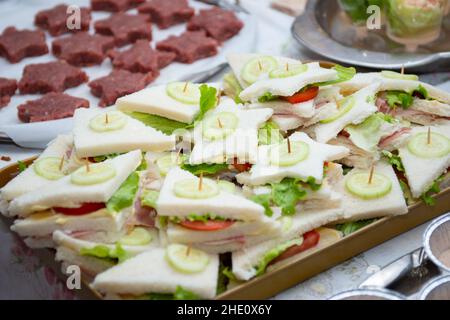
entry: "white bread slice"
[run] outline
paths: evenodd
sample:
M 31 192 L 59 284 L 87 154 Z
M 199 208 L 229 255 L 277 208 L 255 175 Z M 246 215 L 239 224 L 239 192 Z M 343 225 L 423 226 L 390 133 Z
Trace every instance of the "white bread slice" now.
M 133 212 L 132 208 L 128 208 L 118 213 L 114 214 L 109 213 L 105 208 L 89 214 L 78 216 L 69 216 L 61 214 L 56 214 L 50 210 L 45 211 L 33 214 L 24 219 L 16 219 L 10 229 L 23 237 L 45 237 L 50 235 L 57 230 L 62 230 L 68 233 L 81 231 L 86 233 L 90 232 L 94 233 L 88 237 L 93 239 L 97 237 L 98 242 L 114 242 L 123 236 L 124 231 L 123 227 L 127 219 Z
M 128 119 L 126 124 L 122 129 L 104 132 L 98 132 L 91 129 L 89 124 L 90 120 L 99 115 L 106 114 L 104 111 L 82 108 L 83 110 L 79 109 L 75 112 L 74 119 L 74 144 L 78 158 L 99 156 L 114 153 L 123 153 L 138 149 L 145 151 L 164 151 L 173 149 L 175 145 L 175 137 L 167 135 L 132 118 L 125 114 L 122 114 Z
M 242 248 L 244 249 L 232 253 L 232 270 L 236 277 L 241 280 L 248 280 L 256 275 L 255 267 L 266 253 L 272 249 L 290 240 L 295 239 L 307 232 L 317 228 L 339 220 L 343 218 L 343 212 L 342 208 L 335 208 L 337 209 L 306 211 L 301 212 L 292 217 L 292 225 L 288 230 L 284 231 L 282 236 L 253 246 Z
M 277 115 L 273 115 L 271 119 L 278 127 L 280 131 L 282 131 L 286 132 L 289 130 L 293 130 L 298 128 L 304 125 L 305 121 L 305 119 L 295 116 Z
M 267 183 L 280 181 L 284 178 L 289 177 L 303 179 L 307 179 L 312 176 L 317 183 L 321 183 L 323 179 L 323 168 L 324 162 L 336 160 L 347 156 L 349 152 L 347 148 L 340 146 L 334 146 L 316 142 L 303 132 L 296 132 L 289 137 L 290 142 L 301 141 L 309 145 L 309 153 L 306 159 L 291 166 L 278 167 L 270 163 L 270 150 L 271 146 L 261 146 L 258 148 L 259 152 L 258 161 L 251 169 L 248 184 L 253 185 L 262 185 Z
M 433 183 L 450 165 L 450 154 L 440 158 L 433 158 L 427 159 L 418 157 L 409 151 L 407 145 L 399 149 L 399 155 L 405 168 L 405 172 L 411 192 L 414 198 L 419 198 Z M 432 132 L 440 133 L 450 139 L 450 125 L 446 126 L 418 127 L 413 127 L 410 137 L 411 140 L 417 133 L 427 133 L 430 127 Z
M 345 186 L 345 181 L 353 174 L 359 172 L 367 172 L 370 170 L 355 169 L 351 170 L 338 184 L 339 191 L 343 196 L 342 202 L 344 209 L 344 219 L 341 221 L 356 221 L 360 220 L 386 216 L 392 216 L 406 214 L 408 210 L 401 188 L 396 175 L 391 165 L 384 161 L 378 161 L 374 167 L 374 172 L 382 174 L 389 178 L 392 183 L 391 191 L 386 195 L 380 198 L 366 200 L 358 197 L 348 192 Z
M 272 116 L 273 110 L 269 108 L 261 109 L 247 109 L 240 105 L 237 105 L 232 99 L 226 98 L 222 98 L 220 103 L 215 109 L 210 111 L 206 116 L 223 112 L 230 112 L 235 114 L 239 121 L 235 131 L 222 140 L 210 141 L 203 138 L 203 122 L 198 123 L 194 129 L 194 140 L 195 144 L 189 159 L 189 164 L 216 163 L 214 162 L 223 163 L 224 160 L 236 158 L 243 163 L 248 162 L 252 163 L 256 160 L 258 139 L 258 129 Z
M 383 78 L 379 72 L 372 72 L 368 73 L 359 73 L 355 74 L 353 78 L 349 80 L 336 84 L 341 89 L 341 93 L 346 94 L 344 95 L 352 94 L 376 82 L 379 82 L 383 80 Z
M 450 118 L 450 105 L 448 104 L 443 103 L 436 100 L 427 100 L 415 98 L 412 105 L 411 105 L 409 109 L 415 110 L 421 112 L 423 112 L 442 117 Z
M 184 123 L 192 123 L 196 115 L 199 111 L 199 105 L 190 104 L 186 104 L 174 99 L 168 95 L 166 89 L 167 85 L 157 85 L 122 97 L 117 100 L 116 105 L 118 109 L 124 112 L 129 112 L 133 111 L 156 115 Z M 209 83 L 208 86 L 219 88 L 219 84 L 215 83 Z
M 12 215 L 17 215 L 21 217 L 26 217 L 35 212 L 42 211 L 54 207 L 77 207 L 80 203 L 93 202 L 107 202 L 115 192 L 128 177 L 141 163 L 142 155 L 140 150 L 136 150 L 104 162 L 112 165 L 115 169 L 116 173 L 115 177 L 102 183 L 86 186 L 76 185 L 71 182 L 71 176 L 66 176 L 58 180 L 48 184 L 39 189 L 20 196 L 12 201 L 9 209 Z
M 203 199 L 190 199 L 177 197 L 173 191 L 175 183 L 178 181 L 189 178 L 199 179 L 189 172 L 176 167 L 168 172 L 165 179 L 157 201 L 157 210 L 159 216 L 163 216 L 186 217 L 193 213 L 199 215 L 212 214 L 229 219 L 247 221 L 260 221 L 265 217 L 264 212 L 264 208 L 260 205 L 239 195 L 232 194 L 225 191 L 221 190 L 219 194 L 211 198 Z
M 318 123 L 312 127 L 316 140 L 319 142 L 325 143 L 334 138 L 349 124 L 358 124 L 364 121 L 368 117 L 378 110 L 371 98 L 375 96 L 379 89 L 381 83 L 374 83 L 358 91 L 352 95 L 355 99 L 355 103 L 354 107 L 341 117 L 329 123 Z M 328 115 L 329 118 L 332 115 Z
M 256 58 L 260 58 L 268 56 L 263 54 L 249 53 L 229 53 L 226 57 L 230 67 L 242 88 L 248 87 L 248 85 L 245 81 L 241 76 L 244 66 L 251 60 Z M 278 65 L 282 66 L 286 64 L 286 63 L 291 64 L 299 64 L 301 61 L 285 57 L 277 56 L 269 56 L 278 61 Z
M 92 283 L 92 287 L 104 294 L 117 294 L 138 296 L 151 293 L 174 293 L 178 285 L 184 289 L 192 292 L 201 298 L 210 299 L 216 295 L 216 290 L 218 277 L 219 261 L 218 255 L 209 255 L 209 263 L 203 271 L 191 274 L 181 273 L 174 269 L 166 260 L 166 250 L 162 248 L 154 248 L 153 250 L 145 252 L 122 263 L 98 275 Z
M 9 201 L 22 195 L 30 192 L 34 190 L 38 190 L 44 186 L 52 182 L 52 180 L 49 180 L 37 174 L 34 169 L 34 165 L 32 163 L 28 168 L 13 179 L 1 189 L 0 197 L 2 200 Z M 49 157 L 54 157 L 61 158 L 67 154 L 73 146 L 73 139 L 71 134 L 69 135 L 60 135 L 50 143 L 37 160 Z
M 248 242 L 256 243 L 271 239 L 281 235 L 281 223 L 278 221 L 265 216 L 260 221 L 244 222 L 236 222 L 228 228 L 222 230 L 203 232 L 188 229 L 176 224 L 170 223 L 167 229 L 167 241 L 170 243 L 181 243 L 198 247 L 203 248 L 210 253 L 222 253 L 236 250 L 241 247 L 248 244 Z M 234 250 L 229 250 L 230 248 L 226 246 L 230 242 L 234 244 Z
M 273 101 L 252 103 L 248 105 L 248 108 L 269 108 L 273 109 L 275 115 L 292 115 L 303 118 L 309 118 L 313 116 L 315 112 L 314 99 L 308 101 L 294 104 L 281 100 L 277 100 Z
M 307 71 L 291 77 L 274 79 L 267 78 L 259 80 L 243 90 L 240 94 L 240 98 L 245 101 L 257 102 L 260 97 L 267 93 L 277 96 L 291 96 L 309 84 L 328 81 L 337 79 L 337 72 L 333 69 L 321 68 L 318 62 L 305 64 L 309 67 Z

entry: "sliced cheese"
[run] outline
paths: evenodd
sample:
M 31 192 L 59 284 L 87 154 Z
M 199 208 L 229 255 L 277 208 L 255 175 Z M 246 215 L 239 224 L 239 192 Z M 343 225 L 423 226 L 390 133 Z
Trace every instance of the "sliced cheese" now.
M 414 198 L 418 198 L 431 187 L 434 181 L 445 172 L 448 167 L 450 167 L 450 154 L 439 158 L 422 158 L 415 155 L 408 150 L 407 144 L 399 149 L 399 155 L 405 168 L 405 172 L 411 192 Z M 450 126 L 435 126 L 431 128 L 431 132 L 439 133 L 450 139 Z M 414 127 L 409 137 L 412 138 L 419 133 L 427 133 L 429 127 Z
M 13 200 L 10 206 L 10 211 L 12 215 L 17 215 L 21 217 L 26 217 L 34 212 L 41 211 L 54 207 L 77 207 L 80 203 L 93 202 L 107 202 L 121 185 L 128 177 L 140 164 L 142 159 L 141 150 L 136 150 L 104 162 L 109 164 L 114 167 L 116 175 L 113 178 L 101 183 L 92 185 L 77 185 L 72 183 L 70 175 L 48 184 L 38 190 L 25 194 Z
M 122 153 L 138 149 L 145 151 L 164 151 L 172 149 L 175 145 L 175 137 L 167 135 L 143 124 L 143 123 L 124 114 L 122 115 L 127 118 L 125 126 L 117 130 L 101 132 L 93 130 L 90 126 L 90 121 L 97 116 L 104 114 L 106 120 L 106 113 L 102 111 L 94 109 L 85 109 L 83 108 L 76 111 L 74 117 L 74 142 L 76 153 L 79 158 L 92 157 L 116 153 Z
M 164 293 L 169 294 L 175 292 L 178 286 L 195 294 L 202 298 L 210 299 L 216 295 L 216 289 L 218 277 L 219 261 L 218 255 L 208 255 L 209 262 L 203 272 L 187 274 L 179 272 L 170 265 L 166 259 L 166 250 L 162 248 L 156 248 L 152 250 L 145 252 L 118 265 L 98 275 L 92 283 L 93 288 L 105 294 L 115 294 L 139 296 L 151 293 Z
M 315 62 L 306 64 L 309 67 L 307 71 L 291 77 L 272 79 L 268 78 L 259 80 L 243 90 L 240 94 L 240 98 L 245 101 L 257 102 L 260 97 L 268 93 L 269 93 L 275 96 L 290 96 L 296 93 L 309 84 L 328 81 L 337 79 L 337 72 L 332 69 L 327 69 L 320 67 L 319 63 Z
M 324 162 L 336 160 L 347 156 L 349 152 L 347 148 L 339 146 L 334 146 L 315 142 L 303 132 L 296 132 L 289 137 L 290 142 L 300 141 L 306 143 L 309 147 L 309 153 L 305 159 L 293 165 L 280 167 L 271 163 L 270 158 L 270 151 L 273 146 L 259 146 L 258 162 L 251 168 L 248 183 L 251 185 L 261 185 L 272 182 L 277 182 L 287 177 L 303 179 L 305 180 L 311 177 L 315 179 L 316 183 L 321 183 L 323 179 L 323 171 Z
M 221 189 L 216 196 L 205 199 L 192 199 L 177 197 L 174 192 L 174 187 L 176 182 L 190 178 L 195 178 L 194 174 L 176 167 L 169 171 L 165 179 L 157 201 L 158 215 L 163 216 L 185 217 L 191 214 L 203 215 L 206 214 L 212 214 L 229 219 L 247 221 L 256 221 L 264 219 L 264 208 L 258 204 L 241 196 L 229 193 Z

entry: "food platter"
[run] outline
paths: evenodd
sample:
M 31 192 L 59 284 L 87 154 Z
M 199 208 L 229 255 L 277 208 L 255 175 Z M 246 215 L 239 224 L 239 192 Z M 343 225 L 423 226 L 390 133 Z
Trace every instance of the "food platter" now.
M 292 26 L 291 30 L 295 39 L 310 50 L 327 58 L 347 64 L 371 68 L 400 70 L 402 66 L 411 71 L 420 72 L 428 72 L 448 69 L 450 65 L 450 31 L 445 22 L 439 39 L 421 48 L 415 53 L 406 52 L 404 47 L 391 41 L 384 34 L 384 30 L 364 30 L 365 34 L 360 34 L 361 29 L 354 27 L 347 19 L 344 12 L 340 10 L 338 1 L 309 0 L 303 15 L 297 17 Z
M 255 299 L 265 299 L 270 297 L 324 271 L 390 239 L 416 227 L 450 210 L 450 187 L 436 195 L 436 205 L 431 207 L 422 203 L 418 203 L 409 207 L 409 213 L 401 216 L 383 218 L 333 243 L 329 243 L 323 247 L 298 255 L 279 264 L 272 270 L 263 275 L 231 289 L 216 297 L 220 300 Z M 54 250 L 36 250 L 38 257 L 64 279 L 60 271 L 60 264 L 54 261 Z M 0 188 L 17 175 L 19 169 L 17 163 L 0 170 Z M 84 298 L 101 298 L 100 294 L 89 287 L 90 278 L 84 278 L 82 290 L 78 294 Z M 32 163 L 35 158 L 31 158 L 23 162 L 28 165 Z
M 21 95 L 16 93 L 8 105 L 0 110 L 0 134 L 7 136 L 20 146 L 30 148 L 44 148 L 56 135 L 67 132 L 72 126 L 72 118 L 42 122 L 28 123 L 23 123 L 18 119 L 16 107 L 28 100 L 39 99 L 41 95 Z M 252 16 L 241 12 L 236 14 L 245 22 L 244 27 L 238 35 L 222 44 L 217 55 L 188 64 L 175 62 L 161 70 L 160 76 L 148 86 L 189 78 L 201 72 L 207 71 L 225 62 L 225 55 L 230 52 L 247 52 L 253 50 L 256 42 L 256 19 Z M 0 1 L 0 31 L 13 24 L 18 28 L 37 29 L 34 25 L 34 15 L 39 11 L 61 3 L 61 1 L 8 1 Z M 20 80 L 23 68 L 28 64 L 42 63 L 57 60 L 51 53 L 39 57 L 27 58 L 18 63 L 10 64 L 5 58 L 0 58 L 0 76 Z M 82 68 L 87 74 L 90 81 L 107 75 L 112 69 L 110 59 L 105 59 L 101 65 Z M 66 90 L 67 94 L 89 100 L 91 107 L 97 108 L 99 99 L 91 94 L 88 85 L 85 83 L 77 87 Z M 186 27 L 185 23 L 163 30 L 153 26 L 153 36 L 152 45 L 172 35 L 180 35 Z M 93 11 L 92 17 L 94 21 L 109 17 L 108 12 Z M 212 6 L 196 1 L 190 1 L 190 5 L 197 10 L 211 7 Z M 89 6 L 89 0 L 70 1 L 72 5 Z M 47 34 L 47 43 L 50 48 L 54 38 Z M 136 8 L 127 12 L 132 14 L 137 13 Z M 91 26 L 91 33 L 93 33 L 93 26 Z M 126 50 L 129 46 L 121 48 Z

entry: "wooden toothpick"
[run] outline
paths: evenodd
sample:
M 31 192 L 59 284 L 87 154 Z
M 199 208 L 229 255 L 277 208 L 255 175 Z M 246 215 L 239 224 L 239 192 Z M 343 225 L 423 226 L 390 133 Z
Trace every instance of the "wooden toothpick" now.
M 109 122 L 109 120 L 108 113 L 105 113 L 105 123 L 108 124 Z
M 404 65 L 402 65 L 401 70 L 401 74 L 403 75 L 405 71 Z
M 186 82 L 184 86 L 183 91 L 185 93 L 187 89 L 188 85 L 188 82 Z
M 180 164 L 180 154 L 182 150 L 182 148 L 181 148 L 177 151 L 176 156 L 176 163 L 177 165 Z
M 90 170 L 90 167 L 89 160 L 87 160 L 86 163 L 86 170 L 89 174 Z
M 191 245 L 188 245 L 186 252 L 186 253 L 187 258 L 190 254 L 191 250 Z
M 201 191 L 202 191 L 203 181 L 203 172 L 200 173 L 199 181 L 198 190 Z
M 262 71 L 263 67 L 262 69 L 262 65 L 260 61 L 258 61 L 258 66 L 260 71 Z
M 223 128 L 223 126 L 220 120 L 220 118 L 217 118 L 217 120 L 218 124 L 221 129 Z
M 286 71 L 289 71 L 289 63 L 286 63 Z
M 427 142 L 428 145 L 431 144 L 431 127 L 428 127 Z
M 290 140 L 291 139 L 287 138 L 287 142 L 288 152 L 290 155 L 291 151 L 291 145 Z
M 61 160 L 59 166 L 59 171 L 62 171 L 64 163 L 65 158 L 64 154 L 61 158 Z
M 369 184 L 371 184 L 373 179 L 374 171 L 374 165 L 372 164 L 369 176 L 368 183 Z

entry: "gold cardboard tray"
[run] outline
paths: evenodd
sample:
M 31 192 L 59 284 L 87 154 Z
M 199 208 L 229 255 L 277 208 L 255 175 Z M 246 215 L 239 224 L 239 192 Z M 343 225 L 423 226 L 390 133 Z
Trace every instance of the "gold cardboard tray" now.
M 301 254 L 288 260 L 261 276 L 227 291 L 217 297 L 217 299 L 232 300 L 266 299 L 272 296 L 361 253 L 415 227 L 420 225 L 450 210 L 450 187 L 436 195 L 436 206 L 427 206 L 421 202 L 409 207 L 409 214 L 381 219 L 335 242 L 309 254 L 305 255 Z M 13 164 L 0 170 L 0 188 L 18 174 L 18 164 Z M 53 260 L 52 250 L 44 250 L 38 255 L 61 276 L 59 264 Z M 84 279 L 84 287 L 78 296 L 84 297 L 101 297 L 98 292 L 90 291 L 88 279 Z M 25 165 L 31 164 L 34 158 L 24 161 Z

